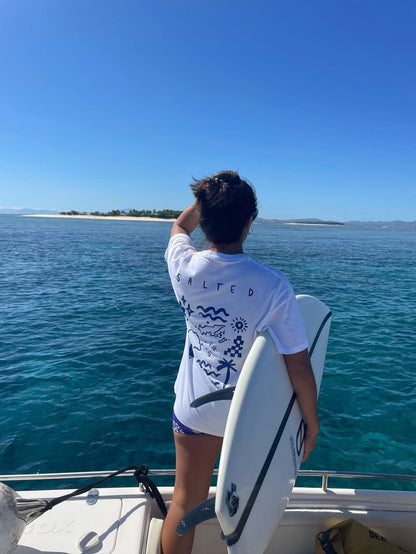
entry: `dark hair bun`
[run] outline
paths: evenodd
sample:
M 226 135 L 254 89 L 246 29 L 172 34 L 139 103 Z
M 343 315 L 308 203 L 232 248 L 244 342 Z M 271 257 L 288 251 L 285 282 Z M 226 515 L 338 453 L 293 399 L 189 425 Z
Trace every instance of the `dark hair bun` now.
M 201 215 L 200 225 L 209 241 L 215 244 L 229 244 L 238 240 L 250 216 L 257 216 L 257 200 L 252 186 L 246 181 L 241 179 L 237 172 L 231 171 L 222 171 L 209 177 L 194 182 L 191 187 L 196 198 L 200 205 Z

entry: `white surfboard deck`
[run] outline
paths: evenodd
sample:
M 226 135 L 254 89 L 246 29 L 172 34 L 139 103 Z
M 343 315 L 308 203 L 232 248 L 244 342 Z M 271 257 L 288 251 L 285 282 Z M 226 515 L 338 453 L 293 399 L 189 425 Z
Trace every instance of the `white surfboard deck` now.
M 271 337 L 267 331 L 257 337 L 245 362 L 234 393 L 226 426 L 219 468 L 215 506 L 215 511 L 226 541 L 229 554 L 260 554 L 264 552 L 285 509 L 296 478 L 303 454 L 304 425 L 301 412 L 288 376 L 283 357 L 279 354 Z M 308 338 L 310 355 L 318 391 L 320 386 L 325 358 L 332 311 L 319 300 L 309 295 L 299 295 L 297 298 Z

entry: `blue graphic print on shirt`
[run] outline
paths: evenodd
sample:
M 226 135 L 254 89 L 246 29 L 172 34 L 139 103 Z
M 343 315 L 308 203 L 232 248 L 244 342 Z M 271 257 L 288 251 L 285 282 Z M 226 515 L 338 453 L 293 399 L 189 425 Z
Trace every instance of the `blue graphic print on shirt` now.
M 235 317 L 231 323 L 231 325 L 232 329 L 237 333 L 245 332 L 247 330 L 248 326 L 247 321 L 242 317 Z
M 202 317 L 211 319 L 213 321 L 220 320 L 224 323 L 226 323 L 228 319 L 225 319 L 218 314 L 222 314 L 226 317 L 229 317 L 230 314 L 226 312 L 227 311 L 223 308 L 216 309 L 212 306 L 205 308 L 199 304 L 196 309 L 201 311 L 198 312 Z
M 220 361 L 220 362 L 218 366 L 216 367 L 217 371 L 222 371 L 224 368 L 226 371 L 226 376 L 223 383 L 223 389 L 228 383 L 230 378 L 231 372 L 232 371 L 237 372 L 237 370 L 235 366 L 235 362 L 232 360 L 228 360 L 224 358 Z
M 241 335 L 238 335 L 233 341 L 233 345 L 224 351 L 224 355 L 228 354 L 232 357 L 238 356 L 239 358 L 243 357 L 241 353 L 243 349 L 244 341 Z

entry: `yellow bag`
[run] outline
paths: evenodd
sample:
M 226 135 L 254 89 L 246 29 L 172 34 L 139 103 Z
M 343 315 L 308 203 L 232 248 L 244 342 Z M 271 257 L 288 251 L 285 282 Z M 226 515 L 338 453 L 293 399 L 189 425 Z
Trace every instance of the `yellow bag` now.
M 317 534 L 315 538 L 315 549 L 317 554 L 403 554 L 407 552 L 403 549 L 390 543 L 382 536 L 354 520 L 349 519 Z

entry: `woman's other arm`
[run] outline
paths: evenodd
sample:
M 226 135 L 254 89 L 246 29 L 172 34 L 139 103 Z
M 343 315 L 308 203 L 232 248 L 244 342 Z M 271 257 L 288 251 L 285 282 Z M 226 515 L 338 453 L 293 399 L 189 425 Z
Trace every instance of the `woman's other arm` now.
M 307 459 L 315 446 L 319 432 L 319 422 L 317 408 L 317 388 L 309 357 L 308 351 L 306 349 L 302 351 L 294 354 L 284 355 L 285 362 L 287 367 L 288 374 L 300 405 L 303 414 L 307 423 L 307 427 L 304 444 L 304 451 L 303 462 Z
M 185 233 L 190 235 L 198 225 L 200 220 L 200 215 L 198 203 L 194 203 L 183 211 L 175 221 L 172 228 L 171 233 L 171 237 L 178 233 Z

